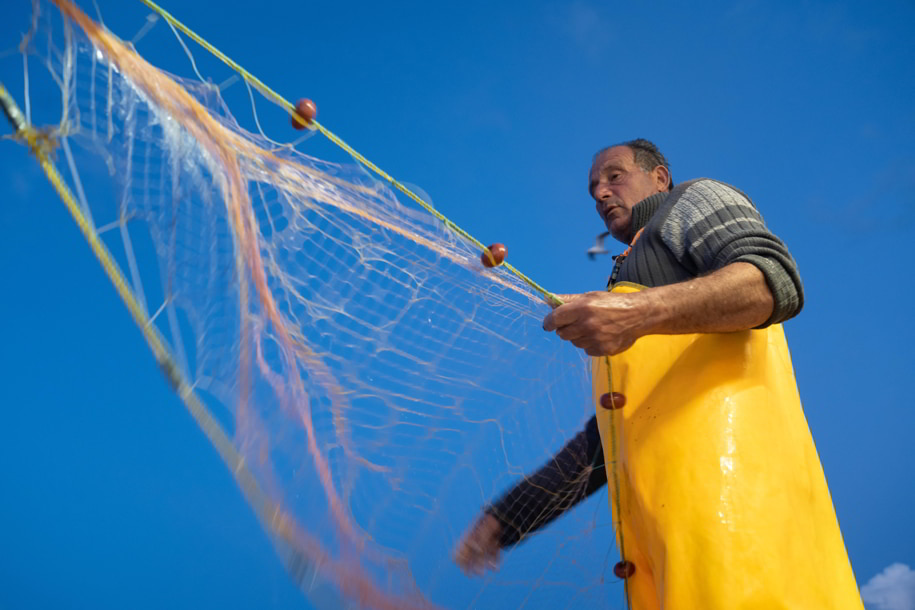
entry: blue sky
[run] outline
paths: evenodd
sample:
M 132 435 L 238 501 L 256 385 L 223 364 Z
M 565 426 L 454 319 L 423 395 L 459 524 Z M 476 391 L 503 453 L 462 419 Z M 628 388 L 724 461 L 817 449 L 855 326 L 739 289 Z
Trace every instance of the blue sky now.
M 670 159 L 675 182 L 704 175 L 731 183 L 748 193 L 799 263 L 806 290 L 806 309 L 786 327 L 802 396 L 860 586 L 895 562 L 915 567 L 911 434 L 915 421 L 910 384 L 913 355 L 909 245 L 915 235 L 915 42 L 910 35 L 915 9 L 910 2 L 739 2 L 680 6 L 674 3 L 520 2 L 403 3 L 396 6 L 355 3 L 164 2 L 164 6 L 289 99 L 308 96 L 318 103 L 320 120 L 393 175 L 421 187 L 443 212 L 483 241 L 507 243 L 510 261 L 556 293 L 601 289 L 612 261 L 588 261 L 584 253 L 602 227 L 587 194 L 586 173 L 595 149 L 638 136 L 654 140 Z M 1 448 L 0 607 L 249 607 L 306 608 L 225 468 L 171 393 L 135 327 L 35 163 L 20 146 L 0 140 L 0 262 L 4 276 L 1 407 L 6 431 Z M 161 21 L 136 46 L 152 63 L 190 77 L 189 62 Z M 140 3 L 97 0 L 107 26 L 123 38 L 131 39 L 146 21 Z M 14 0 L 0 25 L 0 52 L 15 48 L 28 22 L 31 2 Z M 16 53 L 0 55 L 0 80 L 22 100 L 22 61 Z M 281 134 L 287 119 L 263 103 L 265 129 Z M 251 121 L 243 87 L 235 86 L 233 111 L 243 123 Z M 36 115 L 54 116 L 56 98 L 32 98 Z M 307 153 L 340 159 L 314 137 L 301 147 Z M 216 66 L 192 46 L 202 71 Z

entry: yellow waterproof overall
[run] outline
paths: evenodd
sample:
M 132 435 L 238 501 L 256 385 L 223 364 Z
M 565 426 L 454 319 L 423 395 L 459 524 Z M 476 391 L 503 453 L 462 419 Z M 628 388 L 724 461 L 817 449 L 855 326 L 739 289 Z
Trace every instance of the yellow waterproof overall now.
M 619 521 L 617 541 L 636 572 L 627 580 L 632 610 L 803 610 L 864 609 L 838 525 L 825 478 L 799 399 L 791 361 L 781 324 L 769 328 L 724 334 L 698 334 L 643 337 L 621 355 L 593 359 L 593 387 L 615 522 Z M 599 397 L 610 390 L 626 396 L 625 407 L 611 411 L 600 406 Z M 630 285 L 616 285 L 613 292 L 632 292 L 640 288 Z M 614 497 L 619 486 L 619 515 Z

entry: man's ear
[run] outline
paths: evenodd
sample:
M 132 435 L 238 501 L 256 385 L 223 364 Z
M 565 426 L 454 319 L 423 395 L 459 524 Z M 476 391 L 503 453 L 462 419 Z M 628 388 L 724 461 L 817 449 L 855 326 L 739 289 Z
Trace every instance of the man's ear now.
M 658 192 L 662 192 L 667 191 L 670 183 L 670 173 L 667 167 L 658 164 L 653 171 L 652 175 L 656 182 L 656 187 L 658 188 Z

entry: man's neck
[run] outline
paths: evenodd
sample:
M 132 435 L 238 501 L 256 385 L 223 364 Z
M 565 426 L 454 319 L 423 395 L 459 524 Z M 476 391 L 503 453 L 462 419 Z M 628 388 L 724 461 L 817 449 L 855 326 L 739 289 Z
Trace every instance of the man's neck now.
M 670 194 L 669 190 L 651 195 L 635 205 L 632 210 L 630 229 L 631 234 L 634 235 L 646 225 L 652 216 Z

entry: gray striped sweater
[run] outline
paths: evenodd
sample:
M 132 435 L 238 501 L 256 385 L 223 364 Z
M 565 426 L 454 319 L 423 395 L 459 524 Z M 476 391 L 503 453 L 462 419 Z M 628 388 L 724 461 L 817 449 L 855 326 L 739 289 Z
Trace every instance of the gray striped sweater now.
M 796 315 L 803 307 L 803 289 L 797 266 L 783 242 L 768 230 L 761 216 L 747 196 L 731 186 L 710 179 L 698 179 L 680 184 L 671 191 L 654 195 L 637 204 L 632 211 L 631 234 L 644 230 L 627 257 L 617 259 L 616 281 L 627 281 L 650 287 L 655 287 L 686 281 L 715 271 L 735 262 L 750 262 L 761 270 L 773 295 L 775 304 L 772 314 L 763 326 L 784 321 Z
M 698 179 L 680 184 L 670 192 L 659 193 L 638 203 L 632 210 L 631 233 L 644 229 L 628 255 L 617 257 L 611 282 L 627 281 L 650 287 L 656 287 L 689 280 L 715 271 L 735 262 L 746 262 L 757 266 L 764 275 L 775 301 L 772 315 L 762 326 L 784 321 L 796 315 L 803 305 L 803 290 L 796 264 L 784 244 L 768 230 L 761 216 L 747 196 L 731 186 L 710 179 Z M 582 431 L 567 443 L 563 449 L 535 473 L 521 481 L 485 510 L 503 524 L 499 544 L 504 547 L 515 544 L 554 519 L 606 484 L 603 453 L 596 420 L 593 416 Z

